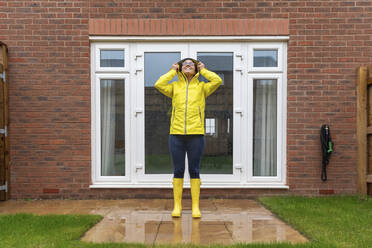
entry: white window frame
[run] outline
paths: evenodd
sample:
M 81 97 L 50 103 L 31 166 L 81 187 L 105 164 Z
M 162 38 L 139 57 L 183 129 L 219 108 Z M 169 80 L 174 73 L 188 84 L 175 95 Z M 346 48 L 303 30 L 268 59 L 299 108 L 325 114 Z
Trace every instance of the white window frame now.
M 283 78 L 282 74 L 278 73 L 272 74 L 248 74 L 248 84 L 251 89 L 252 96 L 249 100 L 248 106 L 250 107 L 249 114 L 250 112 L 250 118 L 252 125 L 250 129 L 250 143 L 249 154 L 250 154 L 248 162 L 249 166 L 247 167 L 251 169 L 249 169 L 247 175 L 248 176 L 247 181 L 254 183 L 283 183 L 286 181 L 283 181 L 285 177 L 283 177 L 286 169 L 285 162 L 282 158 L 285 158 L 283 151 L 286 145 L 285 136 L 282 131 L 285 126 L 285 118 L 282 118 L 284 111 L 282 107 L 286 105 L 283 101 L 284 88 L 283 85 Z M 253 83 L 255 79 L 259 79 L 276 80 L 277 84 L 277 143 L 276 147 L 277 151 L 277 171 L 276 176 L 253 176 L 253 129 L 254 125 L 253 120 L 253 105 L 254 98 L 253 93 Z
M 145 111 L 139 108 L 138 101 L 135 97 L 137 93 L 144 90 L 133 87 L 138 74 L 143 73 L 143 54 L 136 54 L 138 44 L 154 41 L 165 43 L 169 42 L 175 44 L 182 42 L 197 43 L 201 40 L 205 43 L 239 42 L 241 46 L 241 54 L 236 54 L 237 57 L 241 57 L 241 63 L 236 69 L 234 65 L 234 74 L 240 72 L 241 78 L 247 84 L 242 84 L 241 93 L 253 85 L 253 79 L 278 79 L 278 94 L 278 129 L 277 136 L 278 162 L 277 166 L 278 172 L 276 177 L 253 177 L 253 156 L 252 152 L 253 124 L 253 114 L 248 105 L 239 104 L 239 109 L 234 109 L 234 116 L 240 113 L 247 122 L 252 124 L 245 130 L 241 130 L 241 140 L 248 139 L 247 152 L 242 152 L 241 161 L 238 166 L 234 165 L 234 170 L 246 170 L 238 183 L 227 180 L 217 181 L 209 183 L 205 181 L 201 187 L 214 188 L 274 188 L 287 189 L 286 180 L 286 115 L 287 83 L 286 79 L 287 61 L 287 43 L 288 37 L 280 37 L 261 37 L 258 42 L 256 37 L 239 37 L 235 39 L 231 37 L 211 37 L 206 39 L 200 39 L 193 37 L 145 37 L 102 37 L 89 37 L 92 41 L 91 46 L 92 116 L 92 183 L 91 188 L 172 188 L 171 180 L 164 181 L 155 179 L 152 183 L 143 181 L 138 177 L 137 170 L 141 170 L 143 165 L 138 164 L 138 152 L 136 148 L 144 144 L 141 137 L 137 142 L 138 136 L 130 128 L 135 126 L 134 116 Z M 98 77 L 105 79 L 115 79 L 114 75 L 124 78 L 125 82 L 129 82 L 129 90 L 125 89 L 126 96 L 126 128 L 125 133 L 126 141 L 126 177 L 108 178 L 97 176 L 100 168 L 97 158 L 97 146 L 101 146 L 97 138 L 99 134 L 96 123 L 99 115 L 97 109 L 97 87 Z M 100 68 L 97 64 L 99 60 L 100 49 L 111 49 L 115 50 L 120 48 L 125 50 L 125 68 Z M 253 67 L 253 49 L 278 49 L 278 67 Z M 246 97 L 251 100 L 253 95 L 253 87 Z M 132 60 L 134 65 L 130 67 Z
M 249 43 L 248 46 L 248 71 L 251 72 L 283 72 L 283 64 L 285 63 L 283 59 L 284 55 L 283 51 L 284 49 L 284 43 L 282 42 L 263 42 L 259 43 Z M 277 50 L 277 63 L 278 63 L 276 67 L 254 67 L 254 50 Z
M 205 134 L 208 136 L 213 137 L 217 137 L 218 135 L 218 130 L 216 118 L 205 118 Z M 207 131 L 213 127 L 214 131 L 213 133 Z M 211 123 L 213 119 L 213 125 L 212 127 Z
M 112 183 L 119 184 L 127 182 L 130 182 L 130 172 L 131 170 L 129 160 L 130 162 L 130 147 L 128 144 L 129 139 L 127 138 L 129 134 L 130 126 L 129 118 L 128 114 L 130 107 L 130 102 L 129 97 L 130 93 L 129 80 L 129 75 L 125 74 L 104 74 L 100 73 L 96 74 L 94 82 L 92 89 L 94 98 L 94 102 L 92 102 L 92 109 L 94 112 L 92 111 L 92 131 L 92 167 L 94 168 L 92 178 L 94 184 L 105 183 Z M 125 163 L 125 176 L 101 176 L 101 111 L 100 96 L 101 98 L 100 89 L 100 82 L 105 79 L 110 80 L 122 79 L 124 81 L 125 97 Z
M 94 50 L 96 64 L 95 69 L 96 72 L 129 72 L 129 46 L 126 44 L 121 43 L 123 42 L 114 42 L 110 43 L 96 43 L 94 44 L 95 50 L 95 52 Z M 124 67 L 101 67 L 100 64 L 100 55 L 101 50 L 123 50 L 124 52 Z

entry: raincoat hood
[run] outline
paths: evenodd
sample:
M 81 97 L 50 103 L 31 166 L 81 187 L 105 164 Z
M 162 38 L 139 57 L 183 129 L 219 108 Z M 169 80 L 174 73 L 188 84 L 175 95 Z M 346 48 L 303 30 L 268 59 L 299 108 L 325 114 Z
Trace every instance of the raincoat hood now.
M 199 71 L 198 70 L 198 65 L 199 61 L 192 58 L 185 58 L 176 63 L 178 64 L 180 69 L 179 71 L 182 71 L 182 65 L 184 61 L 189 60 L 190 60 L 194 63 L 196 75 Z

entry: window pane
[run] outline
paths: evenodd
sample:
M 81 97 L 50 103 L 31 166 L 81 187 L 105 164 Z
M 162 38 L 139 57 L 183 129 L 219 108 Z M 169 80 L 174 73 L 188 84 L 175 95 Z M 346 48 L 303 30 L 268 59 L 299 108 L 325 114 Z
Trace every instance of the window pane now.
M 253 176 L 277 176 L 277 80 L 261 80 L 254 80 L 254 113 L 253 148 Z
M 100 80 L 101 106 L 101 176 L 125 176 L 125 117 L 125 98 L 124 100 L 125 93 L 124 82 L 123 78 L 118 80 Z
M 124 67 L 124 50 L 100 50 L 100 67 Z
M 171 99 L 163 95 L 153 87 L 158 78 L 169 71 L 173 63 L 178 62 L 181 58 L 181 54 L 178 52 L 149 52 L 144 55 L 144 62 L 145 66 L 144 70 L 145 80 L 145 174 L 173 174 L 173 168 L 168 146 L 168 142 L 170 123 L 170 117 L 172 113 L 172 104 Z M 171 82 L 176 81 L 178 76 L 176 76 Z
M 204 174 L 233 174 L 233 108 L 233 53 L 225 52 L 220 53 L 218 52 L 199 52 L 197 55 L 197 59 L 203 62 L 208 69 L 218 74 L 223 80 L 223 84 L 211 95 L 206 100 L 205 120 L 207 120 L 206 125 L 206 144 L 201 163 L 200 172 Z M 208 82 L 204 77 L 200 76 L 199 80 L 201 81 Z
M 254 50 L 254 67 L 277 67 L 277 60 L 278 62 L 277 53 L 278 53 L 277 50 Z
M 173 63 L 175 63 L 181 60 L 180 55 L 180 53 L 174 52 L 149 52 L 145 53 L 145 87 L 149 87 L 149 86 L 153 87 L 155 83 L 161 75 L 162 75 L 169 71 Z M 172 81 L 177 81 L 178 79 L 179 78 L 175 77 L 169 83 L 174 82 Z
M 206 118 L 205 121 L 205 135 L 209 135 L 214 136 L 212 135 L 217 135 L 216 130 L 215 123 L 215 119 Z

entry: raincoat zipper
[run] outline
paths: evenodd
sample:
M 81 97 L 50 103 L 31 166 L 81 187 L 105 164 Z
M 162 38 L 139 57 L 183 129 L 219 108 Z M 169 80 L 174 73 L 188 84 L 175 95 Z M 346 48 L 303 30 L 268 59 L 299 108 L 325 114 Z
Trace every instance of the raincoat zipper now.
M 188 95 L 188 91 L 189 83 L 188 79 L 184 76 L 186 81 L 187 81 L 186 97 L 185 110 L 185 134 L 186 136 L 187 122 L 187 107 Z
M 200 122 L 201 126 L 202 124 L 202 122 L 201 109 L 199 104 L 199 110 Z
M 189 83 L 192 81 L 196 74 L 193 77 L 190 81 L 189 81 L 183 73 L 181 73 L 187 83 L 186 96 L 185 111 L 185 136 L 187 133 L 186 134 L 187 124 L 187 107 L 188 95 L 188 91 Z

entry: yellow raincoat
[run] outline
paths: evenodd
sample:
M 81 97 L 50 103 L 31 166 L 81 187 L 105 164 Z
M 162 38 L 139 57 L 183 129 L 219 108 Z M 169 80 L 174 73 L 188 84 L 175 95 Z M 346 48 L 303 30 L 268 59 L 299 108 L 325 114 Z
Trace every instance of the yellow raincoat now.
M 205 99 L 215 91 L 222 83 L 222 79 L 215 73 L 204 68 L 200 72 L 206 79 L 210 81 L 209 83 L 199 82 L 198 78 L 199 73 L 196 74 L 189 83 L 187 78 L 184 74 L 173 69 L 159 78 L 155 84 L 155 88 L 159 90 L 163 94 L 171 98 L 172 98 L 172 114 L 171 119 L 170 134 L 182 135 L 205 134 L 204 122 L 205 110 Z M 170 84 L 167 83 L 177 74 L 178 74 L 179 81 L 173 82 Z

